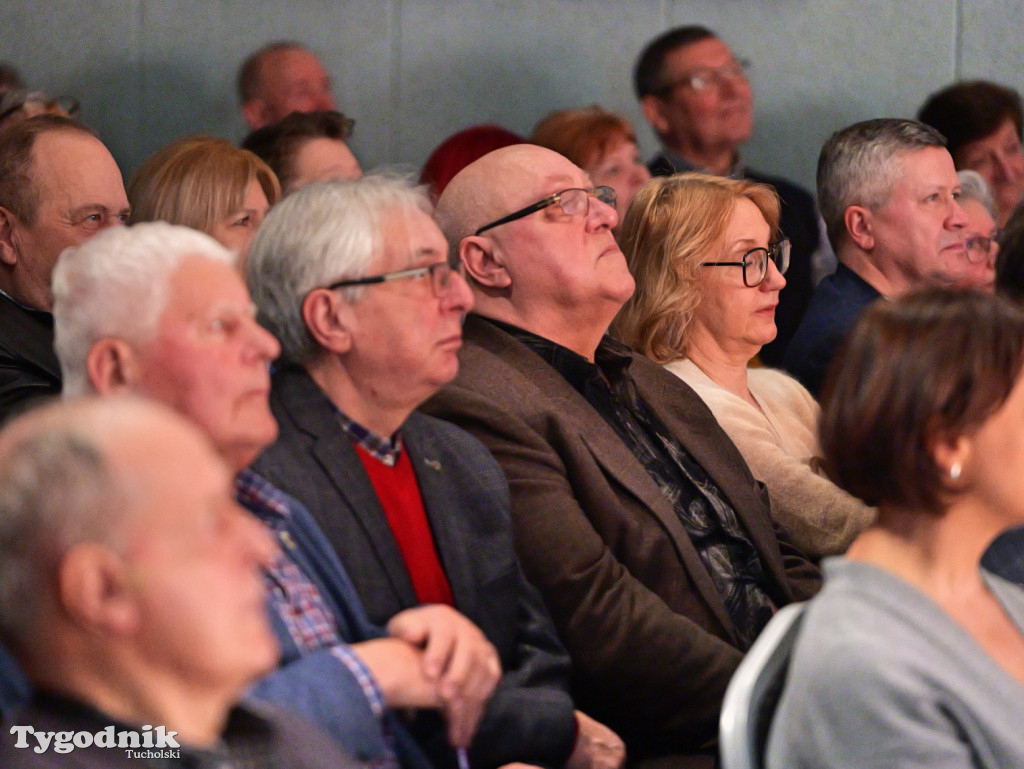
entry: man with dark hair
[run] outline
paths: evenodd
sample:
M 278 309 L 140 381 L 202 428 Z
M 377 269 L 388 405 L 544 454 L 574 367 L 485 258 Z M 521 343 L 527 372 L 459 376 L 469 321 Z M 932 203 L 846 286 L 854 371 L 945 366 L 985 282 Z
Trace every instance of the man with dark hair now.
M 237 78 L 237 86 L 242 115 L 249 127 L 254 130 L 278 121 L 293 112 L 309 112 L 335 109 L 330 78 L 317 56 L 301 44 L 293 41 L 277 41 L 263 47 L 249 56 L 240 67 Z
M 0 130 L 0 421 L 32 399 L 60 393 L 61 383 L 59 368 L 53 349 L 51 273 L 60 253 L 68 246 L 80 244 L 106 227 L 122 225 L 127 219 L 129 207 L 120 171 L 111 154 L 90 129 L 68 118 L 49 115 L 32 118 Z
M 286 195 L 314 181 L 335 180 L 354 180 L 362 177 L 362 169 L 347 144 L 355 122 L 339 112 L 331 110 L 305 113 L 294 112 L 277 122 L 251 132 L 240 145 L 263 159 L 276 174 Z
M 818 165 L 818 197 L 829 236 L 840 263 L 835 273 L 822 281 L 790 345 L 785 362 L 787 369 L 817 396 L 832 358 L 863 310 L 880 296 L 893 297 L 925 286 L 953 286 L 965 276 L 968 265 L 965 237 L 968 217 L 957 201 L 961 186 L 943 138 L 935 129 L 914 121 L 888 118 L 860 122 L 834 133 L 822 147 Z
M 997 224 L 1003 227 L 1024 193 L 1024 148 L 1021 141 L 1024 128 L 1024 112 L 1019 94 L 1012 89 L 991 82 L 978 80 L 957 83 L 930 95 L 917 116 L 920 121 L 937 129 L 945 138 L 956 168 L 977 171 L 991 188 L 998 208 Z
M 831 259 L 810 192 L 783 178 L 766 175 L 744 166 L 738 147 L 750 138 L 753 128 L 753 103 L 750 83 L 746 75 L 748 61 L 736 58 L 726 43 L 705 27 L 693 25 L 673 28 L 647 44 L 634 68 L 634 87 L 646 118 L 664 146 L 663 151 L 649 162 L 650 172 L 657 177 L 695 169 L 774 185 L 782 200 L 781 229 L 792 245 L 790 266 L 776 312 L 777 337 L 761 349 L 760 358 L 773 366 L 781 362 L 787 345 L 809 303 L 816 279 L 831 269 Z

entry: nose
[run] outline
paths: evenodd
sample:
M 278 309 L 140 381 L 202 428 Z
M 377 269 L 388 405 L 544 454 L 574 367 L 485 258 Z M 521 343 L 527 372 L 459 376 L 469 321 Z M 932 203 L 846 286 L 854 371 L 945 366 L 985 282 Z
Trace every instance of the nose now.
M 760 286 L 763 291 L 781 290 L 787 283 L 786 279 L 778 269 L 774 260 L 769 259 L 765 277 Z
M 252 351 L 257 358 L 264 362 L 270 362 L 277 358 L 280 353 L 280 345 L 276 338 L 259 324 L 253 317 L 247 321 L 250 325 L 247 348 Z
M 453 270 L 449 279 L 448 289 L 443 301 L 446 309 L 463 314 L 468 313 L 474 305 L 474 297 L 468 283 L 459 270 Z
M 968 219 L 965 211 L 956 198 L 952 198 L 952 204 L 949 216 L 946 221 L 946 228 L 952 230 L 964 230 L 968 225 Z
M 587 227 L 588 231 L 597 231 L 603 228 L 609 230 L 613 228 L 618 224 L 619 218 L 615 207 L 603 202 L 596 197 L 591 197 L 587 214 Z

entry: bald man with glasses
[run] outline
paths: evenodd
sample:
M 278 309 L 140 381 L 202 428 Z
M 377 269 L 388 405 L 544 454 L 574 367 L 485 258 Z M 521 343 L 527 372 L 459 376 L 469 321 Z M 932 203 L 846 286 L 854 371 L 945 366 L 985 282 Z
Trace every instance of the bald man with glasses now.
M 440 196 L 436 216 L 473 292 L 474 305 L 465 322 L 458 376 L 424 408 L 469 430 L 491 450 L 509 479 L 516 546 L 528 578 L 539 588 L 573 661 L 573 694 L 578 704 L 624 737 L 632 767 L 714 767 L 718 717 L 724 689 L 744 653 L 777 607 L 810 596 L 818 586 L 819 573 L 770 522 L 767 494 L 701 400 L 675 376 L 605 335 L 609 323 L 634 290 L 634 281 L 611 232 L 618 219 L 612 198 L 563 156 L 530 144 L 495 150 L 458 174 Z

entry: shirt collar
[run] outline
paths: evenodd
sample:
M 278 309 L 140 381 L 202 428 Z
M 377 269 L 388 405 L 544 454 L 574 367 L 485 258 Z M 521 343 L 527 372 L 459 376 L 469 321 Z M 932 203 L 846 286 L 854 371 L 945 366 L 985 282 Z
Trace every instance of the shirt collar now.
M 707 173 L 712 173 L 706 168 L 698 165 L 684 158 L 666 147 L 663 151 L 663 155 L 668 161 L 676 173 L 696 171 Z M 729 171 L 725 176 L 734 179 L 741 179 L 745 177 L 746 169 L 745 165 L 740 154 L 737 152 L 732 166 Z
M 284 530 L 290 520 L 291 514 L 288 496 L 250 468 L 245 468 L 238 473 L 235 480 L 235 496 L 240 503 L 276 531 Z
M 342 428 L 346 434 L 356 445 L 361 447 L 368 453 L 388 467 L 393 467 L 397 464 L 402 448 L 401 435 L 397 432 L 390 438 L 381 436 L 351 419 L 338 408 L 336 412 Z
M 607 335 L 602 338 L 595 353 L 595 361 L 591 362 L 584 357 L 566 347 L 527 330 L 492 318 L 479 316 L 483 319 L 509 334 L 538 354 L 564 377 L 574 388 L 581 392 L 587 381 L 597 376 L 601 376 L 610 383 L 614 383 L 623 377 L 632 361 L 632 355 L 629 347 Z

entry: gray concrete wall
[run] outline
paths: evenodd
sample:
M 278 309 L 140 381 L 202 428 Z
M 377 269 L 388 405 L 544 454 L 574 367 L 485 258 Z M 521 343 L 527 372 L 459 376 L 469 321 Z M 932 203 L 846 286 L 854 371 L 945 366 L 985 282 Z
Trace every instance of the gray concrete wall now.
M 1024 91 L 1024 52 L 1018 43 L 1017 22 L 1024 8 L 1022 0 L 664 0 L 293 0 L 287 3 L 248 0 L 5 0 L 0 5 L 0 59 L 16 63 L 32 86 L 81 98 L 84 119 L 99 130 L 128 175 L 148 153 L 176 136 L 205 132 L 239 140 L 245 133 L 234 96 L 234 73 L 245 55 L 269 39 L 301 39 L 319 54 L 334 79 L 338 107 L 358 121 L 352 147 L 365 167 L 394 166 L 417 169 L 440 139 L 468 125 L 492 120 L 523 134 L 552 109 L 598 103 L 627 115 L 636 123 L 645 156 L 657 147 L 631 95 L 631 65 L 644 42 L 670 25 L 699 22 L 716 30 L 740 56 L 751 59 L 756 108 L 756 134 L 743 151 L 753 166 L 812 185 L 818 148 L 831 131 L 857 120 L 887 115 L 912 116 L 928 93 L 959 77 L 989 77 Z

